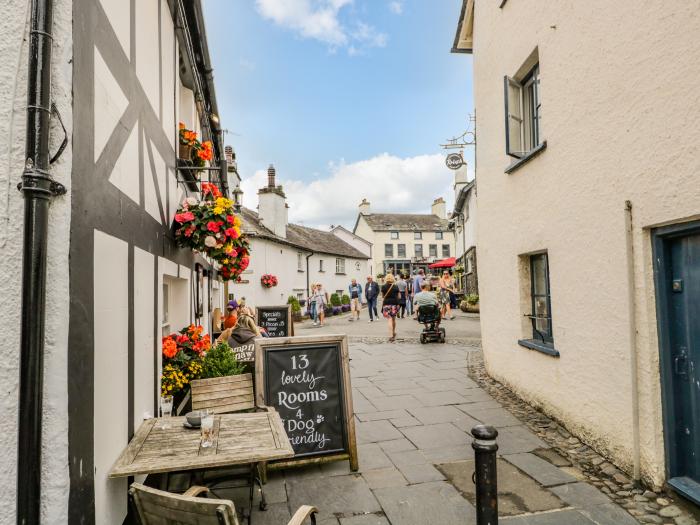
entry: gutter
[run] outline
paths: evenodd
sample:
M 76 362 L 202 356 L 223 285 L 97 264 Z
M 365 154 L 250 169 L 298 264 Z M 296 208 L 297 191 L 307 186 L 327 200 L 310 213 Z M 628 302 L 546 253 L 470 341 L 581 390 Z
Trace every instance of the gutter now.
M 52 198 L 66 193 L 65 187 L 51 179 L 49 171 L 49 132 L 51 109 L 51 70 L 53 6 L 52 0 L 32 0 L 30 25 L 28 62 L 27 113 L 25 149 L 25 168 L 18 189 L 22 191 L 25 202 L 23 248 L 19 400 L 17 471 L 17 499 L 16 524 L 21 525 L 40 524 L 41 510 L 41 462 L 45 319 L 45 302 L 49 206 Z
M 634 269 L 633 208 L 631 201 L 627 200 L 625 204 L 625 215 L 627 271 L 628 304 L 630 369 L 631 391 L 632 431 L 633 471 L 633 482 L 639 487 L 641 475 L 640 428 L 638 377 L 638 363 L 636 317 L 636 293 Z

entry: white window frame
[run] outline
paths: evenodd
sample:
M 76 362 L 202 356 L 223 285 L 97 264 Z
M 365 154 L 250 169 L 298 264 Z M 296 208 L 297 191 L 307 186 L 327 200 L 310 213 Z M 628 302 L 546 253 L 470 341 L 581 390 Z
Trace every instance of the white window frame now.
M 303 253 L 301 252 L 297 252 L 297 263 L 299 273 L 304 271 L 303 264 Z
M 540 84 L 539 63 L 536 63 L 520 81 L 507 76 L 504 77 L 505 118 L 506 143 L 506 155 L 519 159 L 523 158 L 542 144 Z
M 415 231 L 414 234 L 414 240 L 422 240 L 422 232 L 418 231 Z
M 436 231 L 435 234 L 435 240 L 442 240 L 444 239 L 444 235 L 442 231 Z
M 345 274 L 345 259 L 343 258 L 336 258 L 336 274 Z
M 391 231 L 390 239 L 395 240 L 399 239 L 399 232 L 397 231 Z

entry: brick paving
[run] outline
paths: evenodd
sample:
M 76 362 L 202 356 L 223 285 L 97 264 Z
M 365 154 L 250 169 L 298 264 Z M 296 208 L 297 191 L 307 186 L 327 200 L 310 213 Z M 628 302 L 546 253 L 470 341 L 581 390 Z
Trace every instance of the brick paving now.
M 637 507 L 627 507 L 638 515 L 634 517 L 616 502 L 626 503 L 598 478 L 592 479 L 581 465 L 572 462 L 567 452 L 573 445 L 563 449 L 550 434 L 567 435 L 552 421 L 505 393 L 505 389 L 483 375 L 479 345 L 471 338 L 446 344 L 421 345 L 408 339 L 392 344 L 378 336 L 350 336 L 351 369 L 360 470 L 351 473 L 347 461 L 271 473 L 265 492 L 270 505 L 267 512 L 254 511 L 254 523 L 261 525 L 284 524 L 299 504 L 315 504 L 320 510 L 318 523 L 325 525 L 352 525 L 475 524 L 471 478 L 473 454 L 469 429 L 481 422 L 494 425 L 499 431 L 499 460 L 501 523 L 516 525 L 572 524 L 625 525 L 652 523 L 683 525 L 696 523 L 685 513 L 671 517 L 659 517 L 660 508 L 676 507 L 659 495 L 631 488 L 627 491 L 645 513 L 640 514 Z

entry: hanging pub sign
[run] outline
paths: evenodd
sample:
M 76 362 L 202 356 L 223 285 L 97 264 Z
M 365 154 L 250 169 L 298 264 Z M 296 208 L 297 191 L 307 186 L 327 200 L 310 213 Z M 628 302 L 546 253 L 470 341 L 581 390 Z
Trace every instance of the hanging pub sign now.
M 298 464 L 314 463 L 349 459 L 351 470 L 357 471 L 358 463 L 350 378 L 347 336 L 341 335 L 291 337 L 275 339 L 256 338 L 255 373 L 257 403 L 275 408 L 281 417 L 286 432 L 295 454 L 294 458 L 269 464 L 274 469 Z
M 457 170 L 458 169 L 465 164 L 462 155 L 459 153 L 449 153 L 446 158 L 446 163 L 447 167 L 453 170 Z
M 291 311 L 291 305 L 285 304 L 286 305 L 274 306 L 257 307 L 256 310 L 257 325 L 266 330 L 269 336 L 273 338 L 293 336 L 294 332 Z

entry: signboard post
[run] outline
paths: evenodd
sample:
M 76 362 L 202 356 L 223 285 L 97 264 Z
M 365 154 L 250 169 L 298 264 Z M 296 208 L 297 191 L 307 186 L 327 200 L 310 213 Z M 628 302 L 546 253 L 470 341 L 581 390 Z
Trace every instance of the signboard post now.
M 291 305 L 286 304 L 284 305 L 274 306 L 256 307 L 256 313 L 257 323 L 259 327 L 265 328 L 271 338 L 294 336 L 294 330 L 291 309 Z
M 350 378 L 347 337 L 342 335 L 277 338 L 256 338 L 256 357 L 255 376 L 257 403 L 275 408 L 281 416 L 286 433 L 295 452 L 293 459 L 268 464 L 268 468 L 281 468 L 287 466 L 349 459 L 351 470 L 356 471 L 358 467 L 357 450 Z

